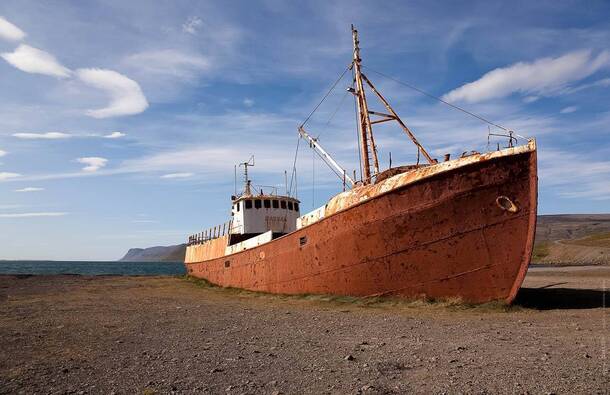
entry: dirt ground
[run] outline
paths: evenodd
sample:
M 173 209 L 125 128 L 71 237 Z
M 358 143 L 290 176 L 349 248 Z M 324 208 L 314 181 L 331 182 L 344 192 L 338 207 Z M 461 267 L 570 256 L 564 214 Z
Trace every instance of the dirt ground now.
M 513 308 L 494 305 L 476 307 L 454 304 L 320 297 L 282 297 L 209 287 L 183 278 L 162 277 L 0 276 L 0 393 L 154 394 L 159 393 L 283 394 L 465 393 L 609 393 L 610 309 L 604 307 L 609 295 L 602 290 L 610 283 L 610 268 L 532 268 Z

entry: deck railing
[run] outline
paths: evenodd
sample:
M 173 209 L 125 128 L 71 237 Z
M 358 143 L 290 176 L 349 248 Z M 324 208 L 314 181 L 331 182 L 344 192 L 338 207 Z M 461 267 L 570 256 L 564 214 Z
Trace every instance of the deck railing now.
M 202 244 L 207 241 L 221 237 L 231 233 L 233 221 L 232 220 L 205 230 L 203 231 L 189 236 L 187 245 L 191 245 Z

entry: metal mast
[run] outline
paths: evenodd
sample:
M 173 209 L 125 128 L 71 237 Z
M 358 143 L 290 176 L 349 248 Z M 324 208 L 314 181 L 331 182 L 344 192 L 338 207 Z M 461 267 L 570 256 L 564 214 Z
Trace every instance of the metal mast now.
M 361 149 L 362 167 L 362 182 L 365 184 L 371 183 L 371 177 L 379 172 L 379 168 L 377 155 L 377 151 L 374 140 L 367 102 L 364 89 L 361 71 L 361 62 L 358 36 L 358 32 L 352 24 L 353 50 L 353 58 L 354 80 L 356 86 L 356 90 L 355 94 L 357 99 L 359 126 L 359 136 Z M 373 169 L 374 173 L 371 172 L 371 153 L 373 161 Z
M 249 180 L 248 173 L 248 166 L 254 166 L 254 155 L 252 155 L 248 160 L 247 162 L 243 162 L 238 165 L 244 167 L 244 193 L 242 193 L 246 196 L 250 196 L 251 194 L 251 181 Z

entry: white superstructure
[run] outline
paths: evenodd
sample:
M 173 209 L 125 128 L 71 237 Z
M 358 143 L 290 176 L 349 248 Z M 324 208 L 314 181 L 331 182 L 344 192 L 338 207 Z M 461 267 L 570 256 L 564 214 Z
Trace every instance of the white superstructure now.
M 230 234 L 238 234 L 242 235 L 259 234 L 271 231 L 275 234 L 285 234 L 296 230 L 297 219 L 300 215 L 299 201 L 291 197 L 275 195 L 244 195 L 233 200 L 231 215 L 232 215 L 232 223 Z

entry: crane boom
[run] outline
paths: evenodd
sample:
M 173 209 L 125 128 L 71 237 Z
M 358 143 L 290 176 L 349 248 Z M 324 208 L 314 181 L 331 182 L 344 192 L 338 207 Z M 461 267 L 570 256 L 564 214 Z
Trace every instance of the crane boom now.
M 299 135 L 309 142 L 310 146 L 317 151 L 320 156 L 330 167 L 334 169 L 336 174 L 342 176 L 344 184 L 346 181 L 351 185 L 352 189 L 356 184 L 356 183 L 352 178 L 348 176 L 345 170 L 323 149 L 316 139 L 312 137 L 306 132 L 302 126 L 298 128 Z

